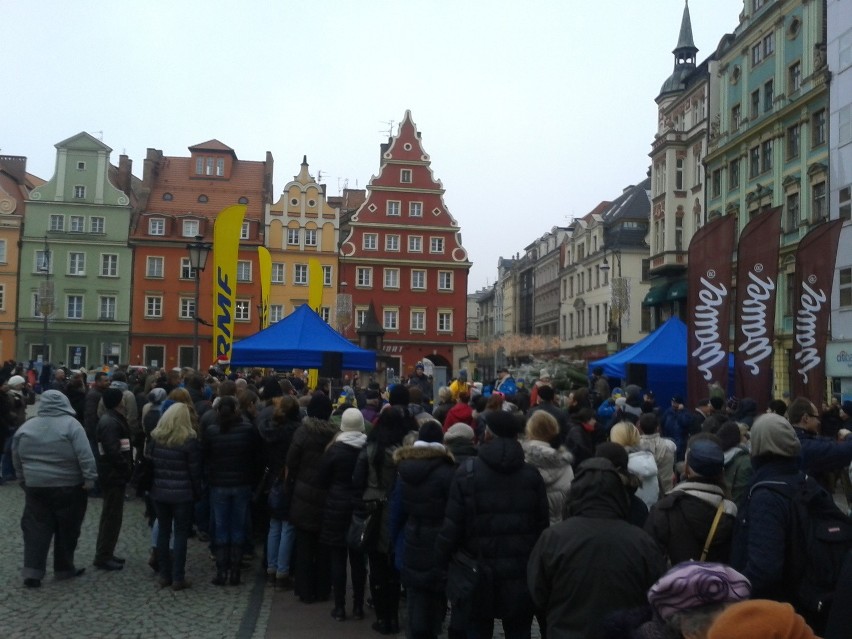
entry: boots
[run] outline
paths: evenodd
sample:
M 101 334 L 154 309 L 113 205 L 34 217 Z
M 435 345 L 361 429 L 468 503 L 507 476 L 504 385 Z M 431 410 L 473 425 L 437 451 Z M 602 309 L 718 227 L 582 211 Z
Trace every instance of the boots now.
M 232 545 L 230 548 L 230 564 L 229 585 L 239 585 L 241 576 L 241 563 L 243 555 L 243 550 L 242 545 Z
M 228 582 L 228 571 L 230 567 L 230 548 L 227 546 L 214 546 L 214 553 L 216 568 L 216 575 L 211 582 L 213 585 L 222 586 Z

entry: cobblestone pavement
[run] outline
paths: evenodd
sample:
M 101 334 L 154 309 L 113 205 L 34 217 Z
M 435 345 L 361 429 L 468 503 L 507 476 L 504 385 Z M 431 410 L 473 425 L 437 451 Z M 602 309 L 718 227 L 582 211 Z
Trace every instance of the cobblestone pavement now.
M 115 572 L 99 571 L 92 566 L 101 504 L 100 499 L 90 499 L 75 559 L 77 566 L 87 570 L 81 578 L 56 582 L 52 576 L 52 551 L 48 558 L 48 573 L 39 589 L 24 588 L 20 573 L 23 562 L 23 543 L 19 520 L 24 504 L 24 493 L 15 482 L 0 486 L 0 538 L 3 542 L 0 552 L 0 635 L 5 639 L 114 639 L 148 638 L 264 639 L 273 595 L 265 586 L 261 574 L 253 568 L 243 573 L 246 584 L 236 587 L 215 587 L 209 583 L 214 571 L 206 545 L 193 538 L 189 542 L 186 573 L 194 587 L 180 592 L 158 588 L 155 575 L 147 564 L 150 542 L 150 530 L 145 519 L 143 502 L 137 499 L 126 502 L 123 526 L 115 554 L 127 559 L 125 569 Z

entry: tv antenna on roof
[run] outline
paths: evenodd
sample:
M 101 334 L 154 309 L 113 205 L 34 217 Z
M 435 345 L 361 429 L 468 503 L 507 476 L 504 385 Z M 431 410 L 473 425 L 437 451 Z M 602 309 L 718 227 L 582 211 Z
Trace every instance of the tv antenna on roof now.
M 378 132 L 386 134 L 390 139 L 393 135 L 393 126 L 395 122 L 394 120 L 390 120 L 383 123 L 388 125 L 388 127 L 387 131 L 383 130 L 381 130 Z

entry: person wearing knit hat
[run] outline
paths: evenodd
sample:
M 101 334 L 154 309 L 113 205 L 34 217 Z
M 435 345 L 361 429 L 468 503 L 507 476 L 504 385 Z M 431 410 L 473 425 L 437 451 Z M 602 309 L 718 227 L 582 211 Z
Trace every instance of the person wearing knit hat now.
M 16 389 L 20 389 L 26 382 L 25 378 L 19 375 L 14 375 L 8 380 L 7 385 L 11 388 Z
M 325 393 L 319 392 L 315 392 L 311 397 L 307 407 L 307 416 L 322 420 L 328 420 L 331 415 L 333 409 L 331 400 Z
M 451 426 L 444 434 L 444 443 L 447 448 L 453 455 L 457 463 L 461 466 L 467 458 L 476 456 L 477 450 L 474 444 L 475 433 L 472 427 L 463 423 L 458 423 Z
M 343 432 L 359 432 L 363 433 L 365 429 L 365 424 L 363 416 L 360 410 L 351 406 L 344 411 L 341 417 L 340 430 Z
M 750 599 L 751 585 L 747 578 L 732 568 L 724 564 L 709 562 L 685 561 L 675 565 L 652 586 L 648 592 L 648 600 L 658 616 L 665 622 L 675 614 L 709 605 L 729 604 Z
M 353 506 L 364 493 L 353 483 L 353 474 L 358 458 L 367 442 L 367 437 L 364 433 L 364 419 L 359 409 L 350 406 L 340 417 L 340 430 L 320 458 L 317 485 L 329 489 L 322 505 L 322 516 L 319 539 L 323 553 L 327 552 L 335 607 L 330 614 L 336 621 L 346 620 L 347 562 L 352 582 L 352 614 L 354 619 L 363 619 L 366 577 L 366 556 L 364 552 L 351 551 L 346 544 L 346 535 L 352 518 Z M 323 565 L 318 556 L 318 566 Z M 318 581 L 325 581 L 319 576 Z
M 707 639 L 818 639 L 813 630 L 800 615 L 798 615 L 790 604 L 758 599 L 733 604 L 718 616 L 707 632 Z
M 522 429 L 522 423 L 513 415 L 505 411 L 492 411 L 486 414 L 486 434 L 490 434 L 493 437 L 502 438 L 517 439 Z
M 410 401 L 410 394 L 408 388 L 401 384 L 395 384 L 388 390 L 388 404 L 395 406 L 405 406 L 407 407 Z

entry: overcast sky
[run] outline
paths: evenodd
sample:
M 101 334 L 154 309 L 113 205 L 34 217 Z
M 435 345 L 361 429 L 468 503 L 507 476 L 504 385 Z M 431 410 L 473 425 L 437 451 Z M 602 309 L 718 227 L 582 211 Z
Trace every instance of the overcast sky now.
M 446 190 L 445 202 L 459 224 L 472 262 L 469 292 L 494 282 L 498 257 L 510 257 L 555 226 L 563 226 L 645 177 L 656 123 L 656 95 L 672 69 L 684 0 L 524 0 L 325 0 L 291 1 L 152 0 L 136 1 L 0 0 L 3 95 L 0 99 L 0 153 L 28 156 L 28 171 L 48 180 L 54 172 L 56 143 L 85 130 L 113 148 L 112 162 L 127 152 L 139 177 L 148 146 L 170 155 L 189 156 L 188 147 L 215 137 L 233 148 L 240 159 L 263 160 L 267 150 L 273 153 L 275 200 L 307 154 L 313 176 L 321 174 L 331 196 L 345 186 L 363 188 L 378 170 L 379 146 L 410 108 L 435 174 Z M 690 9 L 699 63 L 714 50 L 723 34 L 735 30 L 743 0 L 691 0 Z

